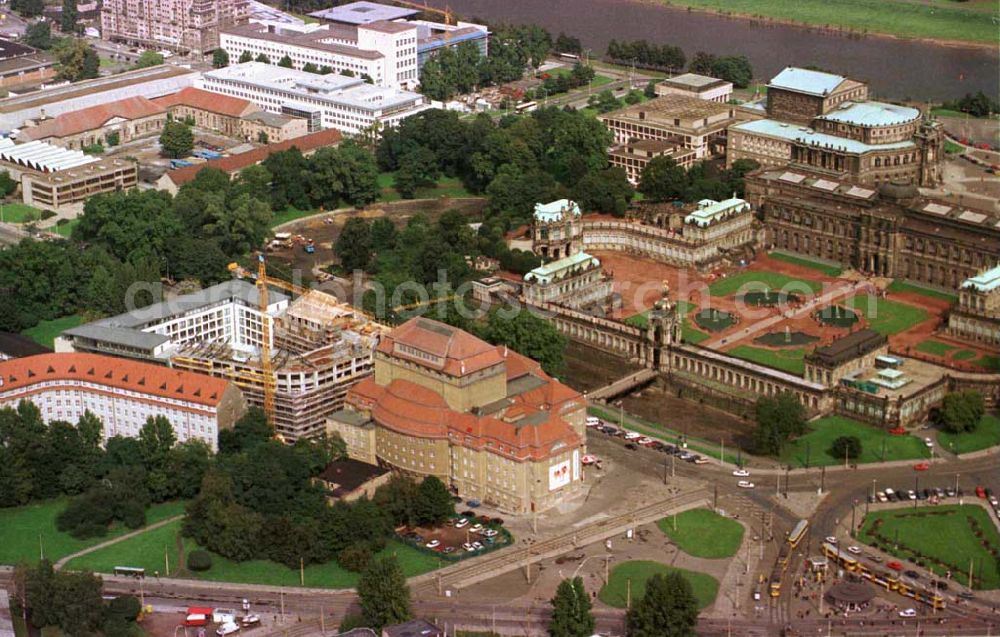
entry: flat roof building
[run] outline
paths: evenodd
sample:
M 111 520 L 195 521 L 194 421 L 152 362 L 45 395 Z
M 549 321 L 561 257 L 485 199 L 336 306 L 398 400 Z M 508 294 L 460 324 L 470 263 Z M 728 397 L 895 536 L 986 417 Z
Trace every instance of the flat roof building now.
M 44 419 L 75 422 L 88 410 L 102 421 L 104 441 L 116 435 L 136 437 L 148 418 L 162 415 L 170 422 L 179 441 L 199 440 L 216 450 L 219 430 L 229 428 L 245 413 L 246 405 L 241 392 L 233 382 L 147 363 L 88 353 L 49 353 L 0 362 L 0 407 L 14 407 L 22 400 L 29 400 L 39 408 Z
M 360 78 L 337 75 L 322 75 L 255 62 L 250 62 L 204 73 L 199 83 L 200 88 L 216 93 L 242 97 L 273 113 L 295 114 L 317 110 L 321 128 L 332 128 L 351 135 L 358 134 L 378 123 L 383 127 L 392 127 L 406 117 L 429 109 L 430 105 L 423 96 L 417 93 L 369 84 Z
M 668 157 L 674 160 L 676 164 L 686 169 L 694 163 L 696 154 L 694 150 L 685 149 L 677 142 L 660 139 L 645 139 L 631 142 L 613 147 L 609 152 L 609 164 L 624 169 L 627 179 L 634 185 L 639 184 L 643 171 L 650 161 L 658 157 Z
M 691 73 L 686 73 L 663 80 L 656 84 L 656 96 L 679 95 L 722 103 L 728 103 L 732 96 L 733 86 L 731 82 L 708 76 Z
M 49 54 L 35 49 L 29 46 L 0 38 L 0 88 L 18 87 L 31 84 L 39 84 L 55 77 L 54 60 Z

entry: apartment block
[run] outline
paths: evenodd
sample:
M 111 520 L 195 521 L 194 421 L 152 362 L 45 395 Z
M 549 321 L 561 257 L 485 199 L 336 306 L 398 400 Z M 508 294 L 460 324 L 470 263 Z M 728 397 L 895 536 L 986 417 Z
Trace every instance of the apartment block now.
M 219 47 L 219 33 L 221 29 L 244 23 L 248 20 L 248 0 L 158 0 L 154 1 L 134 0 L 104 0 L 101 12 L 101 30 L 103 39 L 141 47 L 204 54 Z

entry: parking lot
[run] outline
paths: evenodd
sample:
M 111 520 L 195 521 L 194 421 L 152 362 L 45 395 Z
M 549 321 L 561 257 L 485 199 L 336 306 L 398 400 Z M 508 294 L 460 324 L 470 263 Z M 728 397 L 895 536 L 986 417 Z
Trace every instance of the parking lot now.
M 405 541 L 419 547 L 436 552 L 454 559 L 459 559 L 479 554 L 487 550 L 508 544 L 510 535 L 503 530 L 501 518 L 493 518 L 483 515 L 464 515 L 437 527 L 407 527 L 397 533 Z

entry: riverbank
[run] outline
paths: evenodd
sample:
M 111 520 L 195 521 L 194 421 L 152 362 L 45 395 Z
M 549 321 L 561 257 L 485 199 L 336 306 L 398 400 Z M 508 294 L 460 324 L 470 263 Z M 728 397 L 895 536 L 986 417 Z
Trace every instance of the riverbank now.
M 991 10 L 996 4 L 973 0 L 961 6 L 900 0 L 804 0 L 789 2 L 782 0 L 639 0 L 648 4 L 660 5 L 746 20 L 814 29 L 837 35 L 875 36 L 906 40 L 915 40 L 944 46 L 971 47 L 996 50 L 996 14 Z

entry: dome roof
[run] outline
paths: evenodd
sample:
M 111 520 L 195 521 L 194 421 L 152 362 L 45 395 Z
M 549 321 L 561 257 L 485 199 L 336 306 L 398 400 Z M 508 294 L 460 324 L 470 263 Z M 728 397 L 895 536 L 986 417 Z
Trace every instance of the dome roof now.
M 919 196 L 919 192 L 916 186 L 911 183 L 893 180 L 891 182 L 883 184 L 879 187 L 879 193 L 881 197 L 894 200 L 898 200 L 913 199 Z

